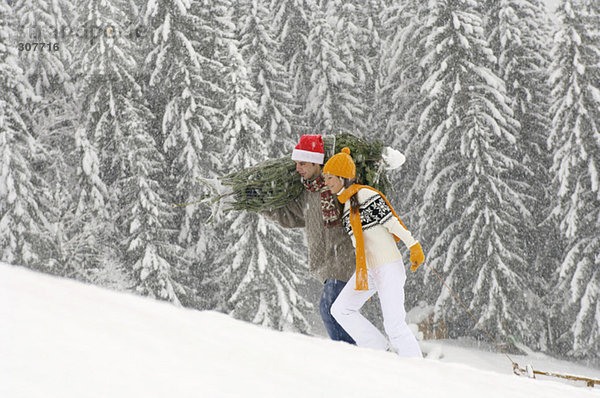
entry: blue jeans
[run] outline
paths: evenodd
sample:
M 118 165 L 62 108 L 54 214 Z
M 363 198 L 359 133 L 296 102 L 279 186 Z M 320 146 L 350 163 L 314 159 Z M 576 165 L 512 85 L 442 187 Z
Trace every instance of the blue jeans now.
M 319 305 L 320 313 L 322 319 L 326 330 L 332 340 L 337 341 L 343 341 L 352 344 L 356 344 L 355 342 L 348 334 L 338 323 L 331 314 L 331 307 L 334 302 L 346 284 L 346 282 L 333 279 L 326 279 L 321 296 Z

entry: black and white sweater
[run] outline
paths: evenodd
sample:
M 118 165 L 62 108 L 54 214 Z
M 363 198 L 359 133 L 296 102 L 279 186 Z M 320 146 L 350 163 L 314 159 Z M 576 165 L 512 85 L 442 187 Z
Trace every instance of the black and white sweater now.
M 376 192 L 367 188 L 363 188 L 357 191 L 357 197 L 359 205 L 362 226 L 367 268 L 372 268 L 399 260 L 403 257 L 398 249 L 393 235 L 399 237 L 408 248 L 418 243 L 407 229 L 403 227 L 399 221 L 393 214 L 390 208 L 384 199 Z M 353 246 L 356 246 L 356 240 L 352 231 L 350 223 L 350 199 L 344 204 L 343 221 L 343 226 L 346 231 L 351 237 Z M 339 195 L 344 191 L 343 189 L 337 194 Z

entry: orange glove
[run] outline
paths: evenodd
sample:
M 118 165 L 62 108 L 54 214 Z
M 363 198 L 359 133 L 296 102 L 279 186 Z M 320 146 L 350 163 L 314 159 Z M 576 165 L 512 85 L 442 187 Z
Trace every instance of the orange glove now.
M 415 244 L 409 248 L 410 252 L 410 260 L 412 265 L 410 269 L 411 269 L 411 271 L 415 272 L 420 265 L 424 262 L 425 257 L 421 247 L 420 243 Z

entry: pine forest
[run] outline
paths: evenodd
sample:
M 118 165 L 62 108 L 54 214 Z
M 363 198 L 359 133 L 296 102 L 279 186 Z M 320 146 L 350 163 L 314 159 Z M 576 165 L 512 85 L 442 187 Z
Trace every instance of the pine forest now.
M 350 133 L 367 140 L 378 140 L 404 153 L 407 163 L 387 175 L 393 186 L 387 196 L 425 250 L 427 260 L 499 342 L 515 342 L 560 357 L 598 361 L 600 356 L 600 3 L 596 0 L 561 0 L 554 12 L 539 0 L 0 0 L 0 261 L 201 310 L 213 310 L 274 329 L 312 334 L 318 306 L 314 299 L 322 284 L 309 274 L 303 229 L 285 229 L 254 212 L 234 211 L 213 218 L 209 206 L 170 206 L 194 201 L 207 192 L 200 178 L 214 178 L 289 154 L 302 134 Z M 425 304 L 433 307 L 435 319 L 447 324 L 449 338 L 487 339 L 466 312 L 426 266 L 407 277 L 406 309 Z

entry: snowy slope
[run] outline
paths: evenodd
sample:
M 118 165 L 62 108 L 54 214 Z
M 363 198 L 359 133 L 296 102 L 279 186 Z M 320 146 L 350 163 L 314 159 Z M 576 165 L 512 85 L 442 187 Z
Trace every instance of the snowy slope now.
M 488 398 L 498 397 L 557 398 L 600 397 L 600 389 L 568 385 L 561 382 L 533 380 L 491 370 L 485 370 L 484 364 L 495 363 L 494 367 L 507 369 L 507 359 L 491 353 L 481 355 L 482 361 L 471 366 L 448 362 L 453 359 L 480 357 L 476 351 L 455 346 L 433 347 L 444 354 L 444 361 L 428 359 L 401 359 L 393 354 L 358 348 L 324 339 L 274 331 L 238 321 L 218 313 L 193 311 L 135 296 L 106 290 L 0 263 L 0 397 L 16 398 L 85 397 L 329 397 L 433 397 Z M 587 376 L 598 377 L 600 372 L 595 368 L 584 369 Z

